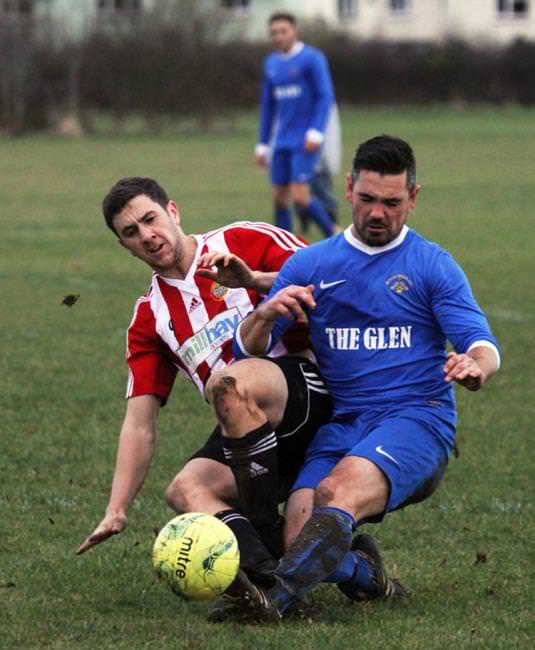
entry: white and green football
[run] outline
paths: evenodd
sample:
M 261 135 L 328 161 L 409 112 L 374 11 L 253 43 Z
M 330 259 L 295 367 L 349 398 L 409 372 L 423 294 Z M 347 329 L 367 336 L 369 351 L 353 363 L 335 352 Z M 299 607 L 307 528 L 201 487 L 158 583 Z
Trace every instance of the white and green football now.
M 152 558 L 153 566 L 160 580 L 175 593 L 187 599 L 196 600 L 211 600 L 223 593 L 236 577 L 239 567 L 239 550 L 236 538 L 232 530 L 224 523 L 212 515 L 201 513 L 185 513 L 170 520 L 159 533 L 154 544 Z

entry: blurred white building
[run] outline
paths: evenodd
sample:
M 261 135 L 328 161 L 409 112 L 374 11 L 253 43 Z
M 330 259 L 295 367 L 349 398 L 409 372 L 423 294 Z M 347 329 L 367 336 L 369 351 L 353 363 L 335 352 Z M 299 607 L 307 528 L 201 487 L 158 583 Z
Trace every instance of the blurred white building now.
M 533 0 L 337 0 L 336 5 L 336 21 L 347 31 L 361 38 L 381 38 L 386 40 L 429 41 L 440 41 L 453 36 L 463 38 L 469 41 L 488 41 L 505 44 L 517 38 L 535 39 L 535 14 L 533 10 Z
M 107 23 L 142 19 L 144 11 L 156 11 L 164 16 L 180 15 L 182 20 L 187 20 L 188 15 L 209 14 L 222 22 L 221 34 L 226 37 L 241 37 L 251 40 L 264 40 L 267 34 L 266 20 L 273 11 L 284 10 L 295 13 L 301 22 L 321 23 L 327 28 L 343 31 L 360 39 L 381 39 L 391 41 L 440 41 L 453 36 L 463 38 L 471 42 L 493 42 L 504 45 L 517 38 L 535 40 L 535 0 L 0 0 L 0 24 L 23 20 L 52 19 L 62 23 L 70 36 L 80 35 L 97 23 L 105 27 Z
M 440 41 L 453 36 L 472 41 L 481 41 L 505 44 L 518 38 L 535 39 L 535 0 L 287 0 L 283 1 L 259 0 L 221 0 L 220 5 L 226 7 L 228 12 L 234 12 L 236 22 L 246 26 L 247 37 L 255 39 L 265 36 L 267 18 L 272 11 L 280 9 L 294 12 L 302 21 L 322 20 L 326 26 L 344 31 L 361 39 L 382 39 L 392 41 Z

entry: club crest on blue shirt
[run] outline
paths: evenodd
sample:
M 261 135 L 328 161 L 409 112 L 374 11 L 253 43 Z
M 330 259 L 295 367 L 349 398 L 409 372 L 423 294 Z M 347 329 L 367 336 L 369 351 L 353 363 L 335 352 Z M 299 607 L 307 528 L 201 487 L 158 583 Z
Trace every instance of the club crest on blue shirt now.
M 412 286 L 412 281 L 406 276 L 402 274 L 397 274 L 390 277 L 386 280 L 386 284 L 391 290 L 397 294 L 401 294 L 409 290 Z

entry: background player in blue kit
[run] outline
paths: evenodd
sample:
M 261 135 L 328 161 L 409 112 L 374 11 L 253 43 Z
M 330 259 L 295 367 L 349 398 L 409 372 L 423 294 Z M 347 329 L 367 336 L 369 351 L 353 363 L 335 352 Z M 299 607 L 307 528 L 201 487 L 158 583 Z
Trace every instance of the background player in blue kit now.
M 324 142 L 322 146 L 320 158 L 315 168 L 310 187 L 311 194 L 321 202 L 327 211 L 332 221 L 335 232 L 340 232 L 341 228 L 338 224 L 338 203 L 334 189 L 333 177 L 340 171 L 341 157 L 341 126 L 338 108 L 336 104 L 331 111 L 324 136 Z M 306 236 L 310 221 L 306 212 L 297 212 L 301 228 L 301 233 Z
M 298 41 L 296 18 L 290 13 L 274 13 L 269 20 L 270 35 L 276 50 L 265 59 L 261 101 L 259 141 L 255 151 L 257 164 L 264 167 L 270 161 L 274 208 L 276 225 L 288 230 L 292 229 L 291 208 L 292 201 L 297 209 L 316 222 L 326 236 L 333 234 L 333 223 L 324 205 L 316 198 L 311 197 L 310 186 L 319 157 L 329 116 L 334 107 L 334 92 L 326 58 L 320 50 Z
M 347 199 L 351 202 L 353 223 L 342 234 L 298 252 L 283 266 L 267 300 L 243 322 L 235 340 L 246 353 L 259 354 L 272 347 L 294 316 L 307 312 L 313 347 L 334 403 L 334 418 L 320 429 L 308 450 L 306 462 L 293 488 L 299 510 L 288 514 L 288 520 L 305 516 L 312 513 L 276 569 L 276 584 L 267 591 L 250 584 L 246 603 L 260 620 L 278 620 L 291 610 L 292 605 L 321 581 L 335 581 L 348 597 L 356 600 L 393 597 L 405 594 L 400 584 L 386 575 L 377 546 L 370 535 L 353 535 L 354 528 L 364 521 L 380 521 L 384 514 L 428 497 L 439 484 L 455 442 L 456 412 L 452 382 L 476 392 L 499 369 L 499 351 L 486 319 L 473 296 L 463 271 L 448 253 L 407 227 L 405 223 L 417 200 L 416 165 L 411 147 L 401 139 L 381 135 L 359 145 L 347 183 Z M 445 351 L 448 339 L 455 351 Z

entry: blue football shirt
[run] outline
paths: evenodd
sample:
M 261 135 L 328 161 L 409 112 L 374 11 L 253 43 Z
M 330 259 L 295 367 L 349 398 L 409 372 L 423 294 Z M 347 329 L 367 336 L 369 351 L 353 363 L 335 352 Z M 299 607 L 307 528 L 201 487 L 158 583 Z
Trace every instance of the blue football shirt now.
M 464 272 L 448 252 L 405 226 L 396 240 L 383 247 L 368 247 L 353 236 L 350 228 L 338 235 L 299 251 L 284 264 L 268 297 L 289 284 L 313 285 L 317 308 L 308 312 L 312 345 L 335 405 L 335 414 L 357 413 L 365 409 L 438 402 L 453 413 L 454 405 L 453 387 L 445 382 L 443 370 L 448 339 L 457 352 L 466 352 L 477 343 L 498 349 L 485 316 L 475 300 Z M 270 341 L 272 347 L 290 323 L 287 319 L 278 319 Z
M 264 72 L 261 96 L 261 112 L 259 142 L 266 145 L 270 144 L 274 149 L 295 149 L 303 146 L 306 130 L 313 129 L 323 133 L 334 102 L 334 92 L 326 58 L 320 50 L 305 44 L 298 44 L 294 52 L 286 53 L 274 52 L 267 57 L 264 63 Z

